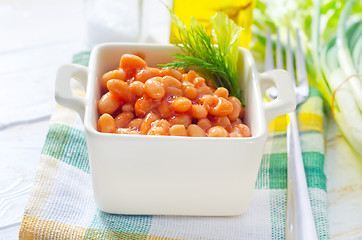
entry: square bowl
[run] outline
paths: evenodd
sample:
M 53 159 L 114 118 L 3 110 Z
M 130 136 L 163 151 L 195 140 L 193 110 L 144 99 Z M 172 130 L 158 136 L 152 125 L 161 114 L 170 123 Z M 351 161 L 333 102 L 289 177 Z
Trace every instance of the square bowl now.
M 239 84 L 244 93 L 243 98 L 246 104 L 244 121 L 250 128 L 253 137 L 245 138 L 220 138 L 130 135 L 103 133 L 97 132 L 97 121 L 98 117 L 97 102 L 101 95 L 100 87 L 102 74 L 118 67 L 121 56 L 127 53 L 141 53 L 150 67 L 155 67 L 159 64 L 171 62 L 173 58 L 171 54 L 179 51 L 177 47 L 169 45 L 122 43 L 108 43 L 96 46 L 92 51 L 88 68 L 74 64 L 68 64 L 60 67 L 57 73 L 55 97 L 58 103 L 76 110 L 83 120 L 91 170 L 94 194 L 97 205 L 102 211 L 118 214 L 186 215 L 203 216 L 228 216 L 241 214 L 248 208 L 252 195 L 267 138 L 267 124 L 276 117 L 291 111 L 295 108 L 295 94 L 288 74 L 283 70 L 275 70 L 264 73 L 258 73 L 251 53 L 247 49 L 239 48 L 238 66 L 240 70 Z M 265 103 L 262 98 L 262 91 L 271 85 L 276 85 L 278 92 L 278 99 Z M 80 82 L 86 90 L 85 96 L 79 96 L 73 93 L 70 87 L 70 80 L 73 78 Z

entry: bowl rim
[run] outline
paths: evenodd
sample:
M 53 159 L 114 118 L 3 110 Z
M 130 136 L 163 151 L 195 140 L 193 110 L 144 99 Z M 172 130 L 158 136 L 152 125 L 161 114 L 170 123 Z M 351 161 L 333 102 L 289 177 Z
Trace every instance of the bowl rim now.
M 86 97 L 84 121 L 84 126 L 86 133 L 96 137 L 104 137 L 118 139 L 127 138 L 125 139 L 153 140 L 160 140 L 164 139 L 164 141 L 170 140 L 175 141 L 183 141 L 186 139 L 193 142 L 201 140 L 208 141 L 231 141 L 254 142 L 266 136 L 267 132 L 267 126 L 265 118 L 265 113 L 263 109 L 258 109 L 262 115 L 260 127 L 262 128 L 259 134 L 246 138 L 234 137 L 200 137 L 178 136 L 168 136 L 146 135 L 117 134 L 111 133 L 102 133 L 97 131 L 92 124 L 92 104 L 96 104 L 97 100 L 94 95 L 94 91 L 96 86 L 96 78 L 94 69 L 95 69 L 99 56 L 102 51 L 117 48 L 124 48 L 139 47 L 145 50 L 150 49 L 155 49 L 164 48 L 170 50 L 177 50 L 178 48 L 172 44 L 148 43 L 134 43 L 112 42 L 107 43 L 103 43 L 95 46 L 91 52 L 88 68 L 88 78 L 86 90 Z M 258 76 L 259 74 L 256 68 L 255 62 L 250 51 L 242 47 L 239 47 L 239 52 L 241 52 L 244 57 L 244 61 L 248 61 L 249 70 L 254 82 L 258 82 Z M 259 101 L 263 102 L 261 98 Z

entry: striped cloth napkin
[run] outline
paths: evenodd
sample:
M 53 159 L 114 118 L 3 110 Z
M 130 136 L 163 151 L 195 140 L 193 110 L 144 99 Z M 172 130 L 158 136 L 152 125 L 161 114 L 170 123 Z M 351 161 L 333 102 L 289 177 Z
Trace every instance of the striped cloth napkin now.
M 52 116 L 50 127 L 40 161 L 33 188 L 26 206 L 19 234 L 20 239 L 156 239 L 283 239 L 285 235 L 285 222 L 287 167 L 286 144 L 286 116 L 282 116 L 274 120 L 269 126 L 269 135 L 250 207 L 245 213 L 239 216 L 227 217 L 152 216 L 115 215 L 105 213 L 97 209 L 93 197 L 91 178 L 84 132 L 82 124 L 77 114 L 69 109 L 57 106 Z M 311 88 L 310 98 L 303 105 L 298 108 L 301 134 L 301 142 L 310 196 L 319 237 L 323 239 L 329 239 L 327 212 L 326 178 L 324 172 L 323 100 L 317 90 Z M 88 63 L 89 53 L 81 53 L 76 55 L 73 62 L 84 65 Z

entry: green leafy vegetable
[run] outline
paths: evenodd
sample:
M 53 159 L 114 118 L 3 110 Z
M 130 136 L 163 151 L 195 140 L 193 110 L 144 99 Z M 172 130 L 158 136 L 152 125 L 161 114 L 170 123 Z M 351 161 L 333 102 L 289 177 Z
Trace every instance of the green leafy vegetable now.
M 262 61 L 265 51 L 265 42 L 268 25 L 274 30 L 278 27 L 283 41 L 285 44 L 287 36 L 286 32 L 289 27 L 292 31 L 299 28 L 304 46 L 310 83 L 318 88 L 332 112 L 339 127 L 350 144 L 361 156 L 362 154 L 362 78 L 357 75 L 362 73 L 362 0 L 298 0 L 294 1 L 284 0 L 275 1 L 259 0 L 254 11 L 254 23 L 255 27 L 253 33 L 255 40 L 252 49 L 257 60 Z
M 229 90 L 230 95 L 237 97 L 241 100 L 241 92 L 239 88 L 239 75 L 237 66 L 238 58 L 238 46 L 240 35 L 242 28 L 238 26 L 223 13 L 218 13 L 209 20 L 213 29 L 213 36 L 209 35 L 201 24 L 197 20 L 192 19 L 191 24 L 187 27 L 175 14 L 171 13 L 171 17 L 173 22 L 177 27 L 179 31 L 179 37 L 175 37 L 176 41 L 174 44 L 182 50 L 183 54 L 173 54 L 177 61 L 167 64 L 161 66 L 168 67 L 186 69 L 191 67 L 212 81 L 216 87 L 224 87 Z
M 330 103 L 333 115 L 340 129 L 353 148 L 362 155 L 362 79 L 357 76 L 362 73 L 362 18 L 357 19 L 351 18 L 350 14 L 353 7 L 357 2 L 357 0 L 350 0 L 344 6 L 340 14 L 335 35 L 330 40 L 321 50 L 319 47 L 319 34 L 320 13 L 318 8 L 319 4 L 315 10 L 315 16 L 318 16 L 313 26 L 316 33 L 312 35 L 313 43 L 313 57 L 315 62 L 321 62 L 317 66 L 317 79 L 319 83 L 324 85 L 325 91 L 332 95 L 332 102 Z

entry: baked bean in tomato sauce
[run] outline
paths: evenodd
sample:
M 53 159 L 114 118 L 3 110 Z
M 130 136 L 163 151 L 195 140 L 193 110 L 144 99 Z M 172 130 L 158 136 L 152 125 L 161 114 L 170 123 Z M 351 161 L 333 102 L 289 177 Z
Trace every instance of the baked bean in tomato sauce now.
M 103 74 L 101 84 L 102 95 L 97 104 L 99 116 L 97 127 L 99 132 L 119 134 L 146 135 L 158 135 L 200 137 L 251 137 L 250 128 L 242 123 L 244 109 L 238 98 L 229 95 L 228 90 L 222 87 L 215 89 L 206 84 L 212 82 L 205 79 L 193 70 L 186 72 L 173 69 L 161 69 L 148 67 L 146 62 L 141 57 L 131 54 L 124 54 L 121 58 L 119 67 Z

